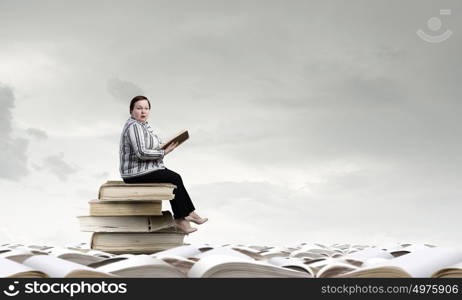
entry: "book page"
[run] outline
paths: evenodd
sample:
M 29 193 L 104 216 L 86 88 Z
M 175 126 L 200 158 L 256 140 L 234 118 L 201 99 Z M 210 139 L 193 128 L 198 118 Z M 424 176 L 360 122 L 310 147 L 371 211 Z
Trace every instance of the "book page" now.
M 13 250 L 8 252 L 0 253 L 0 257 L 7 258 L 18 263 L 21 263 L 26 259 L 35 255 L 48 255 L 45 253 L 41 253 L 37 254 L 25 249 L 21 249 L 17 250 L 15 249 Z
M 19 263 L 13 261 L 9 259 L 0 257 L 0 278 L 3 278 L 12 276 L 19 273 L 26 272 L 36 272 L 38 276 L 45 277 L 47 277 L 47 273 L 41 272 L 32 268 Z
M 336 262 L 334 263 L 325 265 L 319 269 L 318 269 L 316 273 L 316 277 L 321 278 L 328 278 L 341 274 L 353 271 L 357 269 L 358 269 L 358 267 L 352 264 L 340 262 Z
M 220 247 L 195 255 L 194 258 L 198 258 L 201 259 L 201 258 L 213 255 L 225 255 L 229 257 L 234 257 L 242 260 L 253 261 L 255 260 L 251 257 L 247 255 L 232 249 L 232 248 L 225 246 L 227 247 Z
M 374 248 L 370 247 L 353 253 L 348 254 L 342 257 L 346 260 L 354 260 L 362 262 L 366 261 L 367 259 L 374 258 L 383 258 L 390 259 L 395 258 L 389 252 L 379 248 Z
M 10 251 L 13 249 L 6 247 L 0 247 L 0 254 L 6 252 Z
M 385 264 L 391 259 L 387 258 L 377 257 L 372 257 L 374 258 L 369 258 L 365 260 L 361 266 L 362 267 L 372 267 L 379 264 L 379 263 L 384 264 Z
M 61 259 L 57 257 L 49 255 L 37 255 L 24 260 L 23 264 L 29 267 L 34 269 L 39 270 L 47 274 L 51 277 L 63 278 L 74 272 L 83 271 L 91 272 L 96 274 L 98 273 L 96 270 L 83 265 Z M 102 271 L 100 274 L 103 275 Z
M 195 257 L 203 252 L 199 251 L 199 247 L 195 245 L 184 245 L 182 246 L 181 246 L 162 251 L 151 255 L 153 257 L 161 259 L 166 258 L 164 257 L 180 256 L 184 258 Z
M 308 273 L 309 274 L 313 277 L 315 276 L 315 273 L 312 268 L 311 268 L 307 265 L 303 263 L 303 260 L 294 258 L 282 257 L 273 257 L 269 259 L 268 258 L 267 262 L 276 266 L 288 268 L 292 268 L 296 270 L 301 270 Z
M 90 249 L 92 250 L 90 250 L 86 252 L 89 256 L 90 255 L 96 256 L 104 258 L 108 258 L 116 256 L 114 254 L 98 250 Z
M 215 251 L 215 253 L 209 254 L 215 250 L 220 249 L 220 252 L 224 253 L 228 252 L 222 248 L 229 250 L 231 249 L 226 248 L 222 247 L 215 249 L 211 250 L 204 253 L 203 254 L 209 253 L 208 256 L 201 256 L 201 259 L 195 263 L 188 273 L 188 277 L 193 278 L 199 278 L 204 277 L 207 271 L 218 265 L 226 263 L 235 263 L 250 262 L 255 260 L 247 257 L 243 254 L 236 252 L 240 255 L 236 255 L 231 252 L 232 256 L 228 255 L 218 254 L 218 251 Z M 231 250 L 235 252 L 237 251 Z
M 269 258 L 273 256 L 288 256 L 292 253 L 285 247 L 272 247 L 270 248 L 262 251 L 261 250 L 259 254 L 264 257 L 268 257 Z
M 425 244 L 417 243 L 415 244 L 398 244 L 394 246 L 392 245 L 384 250 L 388 251 L 392 256 L 397 257 L 413 252 L 423 249 L 432 248 Z
M 316 248 L 303 247 L 303 248 L 292 252 L 290 255 L 292 257 L 311 257 L 314 255 L 322 255 L 327 257 L 336 254 L 338 254 L 338 252 L 329 249 L 319 248 L 320 247 Z
M 408 254 L 403 255 L 369 267 L 359 269 L 358 271 L 367 270 L 383 267 L 398 267 L 413 277 L 426 278 L 431 276 L 435 272 L 458 262 L 462 260 L 462 251 L 449 248 L 438 248 L 440 247 L 432 248 L 426 247 Z
M 10 251 L 0 253 L 0 257 L 4 257 L 6 258 L 13 255 L 21 255 L 25 254 L 29 255 L 33 255 L 35 254 L 31 251 L 27 249 L 10 249 Z
M 110 258 L 106 258 L 103 260 L 98 262 L 92 263 L 88 265 L 89 267 L 96 268 L 109 264 L 119 261 L 127 259 L 136 255 L 134 254 L 124 253 L 126 254 L 114 255 Z
M 241 257 L 216 254 L 217 255 L 210 255 L 202 258 L 192 266 L 188 273 L 188 277 L 193 278 L 220 277 L 253 277 L 257 278 L 282 277 L 312 277 L 305 272 L 297 271 L 272 265 L 266 262 L 262 261 L 249 260 Z
M 149 266 L 157 266 L 158 268 L 169 269 L 175 272 L 179 271 L 172 266 L 162 260 L 152 257 L 148 255 L 140 254 L 142 255 L 135 255 L 123 260 L 111 263 L 97 268 L 99 271 L 108 272 L 108 273 L 120 271 L 126 269 L 131 268 L 131 269 L 144 267 Z
M 47 249 L 47 253 L 57 257 L 63 254 L 84 254 L 80 251 L 69 249 L 62 247 L 53 247 L 48 250 Z
M 462 274 L 462 261 L 459 262 L 441 269 L 433 273 L 431 277 L 439 277 L 444 274 L 447 273 L 451 273 L 449 274 L 453 276 L 448 276 L 451 277 L 456 277 L 454 276 L 453 275 L 454 273 L 458 273 L 459 276 L 457 276 L 459 279 Z
M 172 255 L 173 256 L 164 257 L 161 259 L 165 262 L 173 266 L 177 269 L 179 270 L 186 276 L 189 271 L 195 263 L 195 261 L 180 256 L 176 256 Z
M 307 264 L 312 268 L 318 268 L 318 269 L 326 265 L 331 264 L 343 263 L 347 263 L 343 258 L 339 258 L 327 257 L 326 258 Z

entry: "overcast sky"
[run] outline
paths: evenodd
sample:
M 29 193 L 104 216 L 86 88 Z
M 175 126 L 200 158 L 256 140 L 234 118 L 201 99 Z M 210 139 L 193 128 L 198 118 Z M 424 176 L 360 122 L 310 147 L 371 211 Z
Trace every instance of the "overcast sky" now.
M 267 245 L 287 245 L 301 242 L 344 243 L 427 242 L 432 244 L 461 247 L 460 234 L 462 148 L 460 118 L 462 111 L 462 36 L 462 4 L 458 1 L 177 1 L 0 1 L 0 183 L 2 207 L 0 211 L 0 243 L 63 245 L 88 241 L 90 233 L 80 233 L 76 216 L 88 214 L 88 201 L 95 198 L 99 186 L 107 180 L 120 180 L 118 169 L 119 134 L 128 115 L 129 99 L 138 94 L 146 95 L 152 102 L 150 123 L 164 139 L 187 128 L 192 138 L 165 158 L 165 164 L 182 175 L 198 212 L 211 220 L 185 239 L 189 243 L 237 243 Z M 432 44 L 415 34 L 420 28 L 430 36 L 443 36 L 449 29 L 453 33 L 444 41 Z M 440 9 L 451 9 L 451 14 L 441 14 Z

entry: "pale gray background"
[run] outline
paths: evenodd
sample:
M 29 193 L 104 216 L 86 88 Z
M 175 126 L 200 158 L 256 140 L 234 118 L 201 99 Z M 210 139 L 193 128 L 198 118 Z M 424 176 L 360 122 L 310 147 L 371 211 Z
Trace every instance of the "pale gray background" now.
M 168 167 L 181 173 L 199 212 L 211 220 L 186 238 L 186 242 L 233 243 L 285 245 L 303 242 L 344 243 L 427 242 L 432 244 L 461 246 L 461 137 L 462 53 L 460 1 L 84 1 L 0 1 L 0 187 L 1 191 L 0 242 L 35 243 L 56 245 L 86 242 L 90 234 L 79 232 L 76 216 L 87 214 L 88 200 L 95 198 L 99 185 L 108 180 L 118 179 L 118 152 L 119 134 L 128 114 L 128 101 L 136 94 L 144 94 L 152 100 L 153 107 L 150 121 L 162 137 L 167 138 L 182 129 L 188 129 L 192 138 L 164 160 Z M 426 43 L 415 34 L 419 27 L 430 34 L 439 34 L 449 29 L 455 33 L 447 40 L 437 44 Z M 438 16 L 443 22 L 442 28 L 434 33 L 427 28 L 427 19 Z M 452 9 L 452 16 L 439 16 L 439 9 Z

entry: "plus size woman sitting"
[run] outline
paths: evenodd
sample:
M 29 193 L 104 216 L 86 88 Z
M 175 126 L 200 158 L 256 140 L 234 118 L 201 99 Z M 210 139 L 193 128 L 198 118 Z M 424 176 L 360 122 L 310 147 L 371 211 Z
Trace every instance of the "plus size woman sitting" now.
M 170 201 L 176 227 L 180 230 L 188 234 L 198 230 L 190 226 L 190 221 L 198 224 L 202 224 L 207 221 L 207 218 L 202 218 L 195 212 L 195 208 L 184 186 L 181 176 L 177 173 L 164 167 L 163 157 L 172 151 L 179 143 L 174 143 L 168 146 L 165 150 L 161 149 L 162 141 L 154 132 L 147 120 L 149 116 L 151 107 L 150 101 L 144 96 L 137 96 L 132 99 L 130 103 L 130 117 L 126 122 L 123 128 L 120 141 L 120 173 L 122 178 L 125 183 L 172 183 L 177 187 L 174 191 L 175 198 Z

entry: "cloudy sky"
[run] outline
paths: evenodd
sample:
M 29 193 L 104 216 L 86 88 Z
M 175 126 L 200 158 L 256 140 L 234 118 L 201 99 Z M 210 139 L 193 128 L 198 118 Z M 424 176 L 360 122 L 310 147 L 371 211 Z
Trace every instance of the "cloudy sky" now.
M 167 138 L 182 129 L 188 129 L 192 138 L 165 158 L 166 166 L 181 174 L 199 213 L 211 219 L 184 240 L 190 243 L 238 243 L 268 245 L 290 245 L 302 242 L 379 244 L 389 242 L 419 242 L 462 247 L 460 233 L 462 148 L 460 118 L 462 111 L 462 71 L 461 2 L 457 1 L 242 1 L 36 1 L 0 0 L 0 186 L 1 192 L 0 243 L 65 245 L 88 241 L 89 233 L 80 233 L 76 216 L 88 214 L 88 201 L 95 198 L 99 186 L 107 180 L 119 180 L 118 165 L 119 134 L 128 115 L 128 102 L 134 95 L 145 94 L 153 104 L 150 122 L 162 137 Z M 435 44 L 415 34 L 420 29 L 436 39 L 450 29 L 452 36 Z M 451 14 L 440 13 L 441 9 L 451 9 Z

